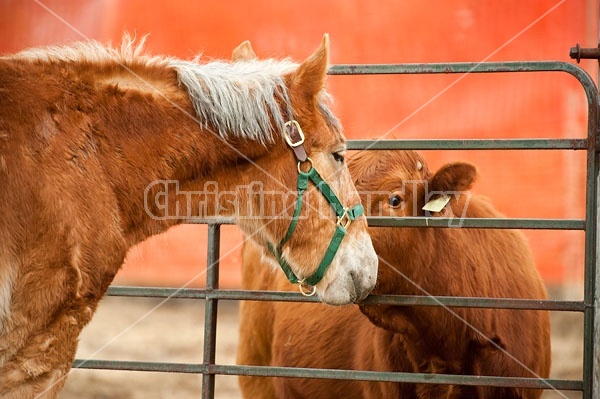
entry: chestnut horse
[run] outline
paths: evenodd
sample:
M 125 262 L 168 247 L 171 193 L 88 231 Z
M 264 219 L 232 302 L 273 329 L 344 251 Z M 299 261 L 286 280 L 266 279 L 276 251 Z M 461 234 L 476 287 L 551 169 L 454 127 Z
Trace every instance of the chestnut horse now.
M 550 330 L 548 312 L 543 311 L 377 305 L 364 304 L 337 308 L 315 304 L 247 301 L 241 304 L 240 336 L 238 355 L 238 364 L 318 368 L 548 378 L 550 365 Z M 525 240 L 520 232 L 512 230 L 445 228 L 373 228 L 369 230 L 381 262 L 374 294 L 388 294 L 527 298 L 544 299 L 546 292 Z M 466 163 L 447 164 L 434 174 L 429 172 L 425 160 L 415 151 L 373 151 L 358 153 L 348 163 L 368 216 L 445 216 L 457 227 L 461 217 L 494 218 L 500 215 L 487 200 L 468 191 L 477 175 L 475 167 Z M 376 382 L 293 378 L 240 377 L 240 384 L 245 398 L 414 398 L 457 399 L 538 398 L 542 391 L 517 388 L 476 387 L 451 385 L 380 383 Z M 243 251 L 243 285 L 244 289 L 287 290 L 285 279 L 265 266 L 269 260 L 258 247 L 246 241 Z M 438 203 L 438 208 L 426 212 L 421 209 L 428 203 L 427 209 Z
M 369 238 L 365 218 L 356 213 L 336 254 L 328 249 L 329 238 L 339 233 L 331 201 L 353 208 L 361 202 L 343 159 L 345 143 L 339 122 L 330 110 L 325 84 L 329 46 L 327 34 L 316 52 L 300 64 L 282 60 L 201 63 L 141 54 L 143 43 L 126 36 L 119 51 L 93 42 L 29 50 L 0 58 L 0 290 L 0 396 L 8 398 L 56 397 L 73 362 L 80 330 L 87 324 L 130 247 L 191 217 L 233 217 L 244 232 L 261 246 L 274 248 L 300 281 L 327 263 L 321 280 L 312 284 L 321 300 L 333 304 L 349 303 L 365 297 L 375 284 L 378 261 Z M 330 191 L 325 197 L 310 183 L 303 202 L 299 202 L 298 180 L 313 169 Z M 294 233 L 282 242 L 291 229 Z

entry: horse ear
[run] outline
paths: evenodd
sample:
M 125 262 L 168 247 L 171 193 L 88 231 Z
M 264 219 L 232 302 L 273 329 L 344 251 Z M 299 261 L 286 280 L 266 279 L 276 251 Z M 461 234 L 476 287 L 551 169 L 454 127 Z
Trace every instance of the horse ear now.
M 466 191 L 470 189 L 475 181 L 477 176 L 477 170 L 475 166 L 469 163 L 463 162 L 454 162 L 445 165 L 436 172 L 431 181 L 431 190 L 440 192 L 459 191 Z
M 246 40 L 236 47 L 232 52 L 232 62 L 241 61 L 247 61 L 254 60 L 258 58 L 255 53 L 253 49 L 249 40 Z
M 312 98 L 318 94 L 325 86 L 325 79 L 328 67 L 329 49 L 329 34 L 324 34 L 321 44 L 314 54 L 307 58 L 298 68 L 294 74 L 292 82 L 294 89 L 308 97 Z

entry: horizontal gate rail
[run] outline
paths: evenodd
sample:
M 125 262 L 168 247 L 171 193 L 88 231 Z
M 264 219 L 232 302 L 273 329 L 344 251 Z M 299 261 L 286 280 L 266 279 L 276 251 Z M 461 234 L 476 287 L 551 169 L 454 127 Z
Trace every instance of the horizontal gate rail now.
M 429 296 L 407 295 L 371 295 L 360 303 L 371 304 L 381 304 L 405 306 L 440 306 L 455 307 L 527 310 L 539 310 L 581 312 L 585 310 L 584 301 L 543 300 L 502 298 L 468 297 Z M 192 299 L 241 300 L 264 301 L 299 302 L 320 303 L 317 297 L 307 297 L 295 292 L 256 290 L 218 290 L 214 291 L 202 289 L 184 289 L 153 287 L 141 287 L 111 286 L 107 294 L 113 296 L 182 299 Z
M 258 376 L 304 378 L 360 380 L 418 383 L 473 385 L 504 387 L 515 386 L 530 388 L 566 390 L 582 390 L 582 382 L 577 380 L 542 379 L 534 378 L 473 376 L 461 375 L 394 372 L 384 372 L 328 369 L 318 369 L 260 366 L 221 365 L 215 364 L 208 366 L 201 364 L 145 362 L 96 360 L 76 361 L 74 367 L 85 369 L 99 369 L 156 372 L 168 372 L 208 374 Z
M 374 150 L 395 150 L 399 149 L 412 150 L 564 150 L 568 149 L 575 150 L 586 150 L 588 145 L 587 139 L 443 139 L 437 140 L 415 139 L 398 139 L 390 140 L 386 139 L 384 140 L 349 140 L 347 143 L 347 150 L 361 150 L 365 149 Z
M 510 229 L 535 229 L 558 230 L 584 230 L 586 225 L 585 220 L 575 219 L 545 219 L 523 218 L 454 218 L 432 217 L 398 217 L 376 216 L 370 216 L 366 218 L 370 227 L 421 227 L 454 228 L 458 227 L 465 228 Z M 207 219 L 189 220 L 189 224 L 207 224 Z M 233 221 L 229 219 L 220 219 L 218 224 L 233 224 Z
M 585 70 L 569 62 L 555 61 L 511 61 L 507 62 L 477 62 L 433 63 L 421 64 L 417 63 L 401 64 L 340 64 L 332 65 L 328 71 L 328 75 L 358 75 L 391 74 L 397 75 L 406 74 L 453 74 L 476 73 L 495 73 L 518 72 L 566 72 L 576 77 L 579 81 L 584 82 L 591 79 Z
M 454 218 L 432 217 L 384 217 L 378 216 L 367 218 L 369 226 L 388 227 L 419 227 L 454 228 L 458 227 L 463 228 L 509 229 L 535 229 L 558 230 L 585 230 L 585 220 L 553 219 L 505 218 Z
M 517 386 L 525 388 L 537 388 L 546 389 L 551 388 L 563 390 L 581 390 L 582 385 L 581 381 L 573 380 L 544 379 L 530 378 L 506 377 L 472 376 L 462 375 L 392 372 L 358 371 L 353 370 L 315 369 L 256 366 L 214 366 L 220 368 L 220 372 L 225 373 L 262 376 L 293 377 L 329 379 L 356 379 L 372 381 L 384 381 L 418 383 L 474 385 L 493 386 Z
M 587 150 L 586 199 L 586 220 L 564 219 L 497 218 L 492 219 L 411 217 L 404 218 L 382 217 L 367 217 L 370 226 L 391 227 L 443 227 L 517 229 L 576 230 L 585 231 L 585 276 L 584 297 L 582 301 L 542 300 L 502 298 L 449 297 L 395 295 L 370 296 L 363 302 L 404 306 L 431 306 L 581 312 L 584 316 L 584 331 L 583 380 L 571 380 L 407 373 L 255 366 L 219 365 L 215 363 L 217 304 L 221 300 L 285 301 L 290 302 L 318 302 L 315 297 L 307 298 L 295 292 L 224 290 L 218 289 L 219 225 L 234 223 L 229 219 L 217 218 L 188 220 L 189 224 L 209 224 L 209 246 L 206 289 L 137 287 L 110 286 L 108 295 L 129 297 L 184 298 L 205 300 L 204 355 L 202 364 L 141 362 L 106 360 L 75 360 L 73 367 L 83 368 L 164 372 L 194 373 L 203 375 L 202 398 L 214 397 L 215 375 L 243 375 L 304 378 L 355 379 L 373 381 L 498 386 L 582 391 L 585 399 L 592 399 L 595 392 L 600 392 L 593 381 L 594 339 L 598 339 L 599 332 L 594 329 L 596 283 L 596 245 L 599 148 L 599 103 L 597 87 L 587 72 L 573 64 L 556 61 L 523 62 L 334 65 L 327 72 L 331 75 L 443 74 L 526 72 L 562 72 L 574 76 L 583 87 L 588 103 L 588 127 L 587 138 L 494 139 L 398 140 L 349 140 L 348 150 L 397 150 L 401 149 L 440 150 Z
M 573 76 L 582 84 L 590 106 L 597 106 L 597 89 L 593 80 L 587 72 L 574 64 L 558 61 L 524 61 L 520 62 L 491 62 L 469 63 L 443 63 L 421 64 L 373 64 L 345 65 L 341 64 L 330 66 L 328 75 L 376 75 L 393 74 L 397 75 L 404 74 L 457 74 L 523 72 L 564 72 Z

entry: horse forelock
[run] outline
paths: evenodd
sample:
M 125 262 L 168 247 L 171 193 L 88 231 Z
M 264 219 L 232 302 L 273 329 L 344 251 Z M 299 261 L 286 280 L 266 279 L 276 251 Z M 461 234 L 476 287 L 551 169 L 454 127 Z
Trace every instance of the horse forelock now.
M 179 60 L 171 60 L 169 65 L 177 71 L 180 84 L 186 88 L 201 126 L 214 129 L 223 139 L 232 136 L 249 140 L 254 140 L 265 144 L 273 141 L 273 131 L 282 131 L 288 114 L 292 116 L 293 112 L 289 106 L 290 102 L 284 76 L 297 68 L 297 64 L 287 60 L 277 61 L 273 60 L 251 61 L 231 63 L 216 61 L 205 64 Z
M 273 131 L 282 132 L 284 123 L 294 115 L 284 77 L 297 69 L 298 64 L 287 59 L 281 60 L 266 59 L 237 62 L 213 62 L 205 64 L 179 60 L 170 60 L 170 66 L 176 69 L 180 82 L 187 90 L 201 124 L 205 128 L 213 128 L 224 138 L 232 135 L 239 138 L 258 141 L 263 144 L 273 142 Z M 317 94 L 318 109 L 331 129 L 341 132 L 341 124 L 330 109 L 332 101 L 331 96 L 324 90 Z

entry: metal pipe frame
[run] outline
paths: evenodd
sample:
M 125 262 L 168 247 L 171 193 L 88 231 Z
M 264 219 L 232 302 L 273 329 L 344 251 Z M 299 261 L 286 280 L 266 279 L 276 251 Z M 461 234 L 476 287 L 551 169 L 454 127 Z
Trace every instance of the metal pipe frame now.
M 409 306 L 435 306 L 542 310 L 582 312 L 584 316 L 584 333 L 583 380 L 571 380 L 452 375 L 435 375 L 416 373 L 384 373 L 368 371 L 308 369 L 282 367 L 215 365 L 215 352 L 218 300 L 301 301 L 316 302 L 315 298 L 306 298 L 297 293 L 286 292 L 218 290 L 219 225 L 232 223 L 228 219 L 190 220 L 189 223 L 209 223 L 208 267 L 206 289 L 183 289 L 128 287 L 110 287 L 108 295 L 200 299 L 205 300 L 204 355 L 202 364 L 163 363 L 90 360 L 75 360 L 73 367 L 82 368 L 171 372 L 203 374 L 202 398 L 214 398 L 215 375 L 248 375 L 281 377 L 350 379 L 420 383 L 506 386 L 514 386 L 546 389 L 551 386 L 557 389 L 582 391 L 584 399 L 600 398 L 600 322 L 597 316 L 600 309 L 600 278 L 597 272 L 599 170 L 600 160 L 598 139 L 600 134 L 598 89 L 587 72 L 574 64 L 555 61 L 522 62 L 334 65 L 329 70 L 329 75 L 434 74 L 502 73 L 517 72 L 560 72 L 570 74 L 580 82 L 588 101 L 588 127 L 587 139 L 396 140 L 354 140 L 348 142 L 348 150 L 412 149 L 431 150 L 576 150 L 587 152 L 586 195 L 586 220 L 528 219 L 464 219 L 461 228 L 498 228 L 580 230 L 585 231 L 584 301 L 529 300 L 498 298 L 435 297 L 390 295 L 368 297 L 365 302 Z M 426 227 L 449 227 L 449 219 L 419 217 L 401 218 L 371 217 L 368 221 L 370 226 Z

